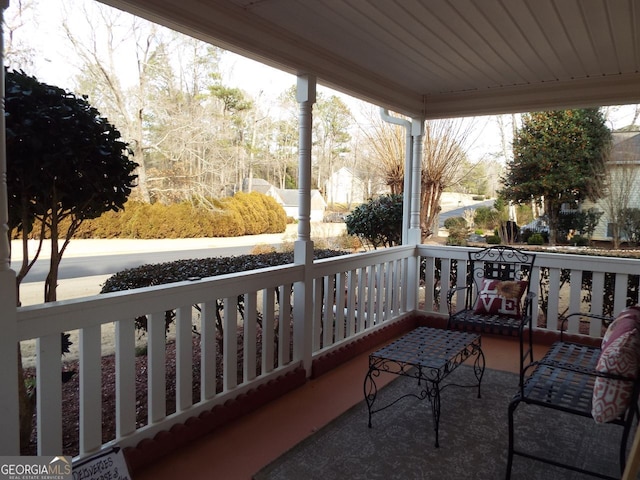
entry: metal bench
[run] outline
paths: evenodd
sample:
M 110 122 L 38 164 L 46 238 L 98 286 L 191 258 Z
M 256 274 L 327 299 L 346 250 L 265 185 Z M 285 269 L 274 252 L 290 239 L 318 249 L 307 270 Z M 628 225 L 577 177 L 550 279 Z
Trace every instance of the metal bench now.
M 620 472 L 624 471 L 628 439 L 634 420 L 638 418 L 638 396 L 640 389 L 639 373 L 636 366 L 634 374 L 624 375 L 603 372 L 602 367 L 598 368 L 602 349 L 599 347 L 564 341 L 561 335 L 561 340 L 553 344 L 541 360 L 530 363 L 521 370 L 519 390 L 510 402 L 508 410 L 509 426 L 509 441 L 507 470 L 506 479 L 510 479 L 514 456 L 521 456 L 600 478 L 619 478 L 592 471 L 515 448 L 514 429 L 514 414 L 519 405 L 523 403 L 548 408 L 583 417 L 592 417 L 594 387 L 598 379 L 606 379 L 628 383 L 630 391 L 630 397 L 628 405 L 624 411 L 605 423 L 623 426 L 620 444 L 619 454 Z M 632 315 L 640 328 L 640 310 L 627 309 L 621 313 Z M 605 319 L 599 316 L 584 314 L 573 314 L 585 317 Z M 563 322 L 561 332 L 564 328 L 569 315 Z

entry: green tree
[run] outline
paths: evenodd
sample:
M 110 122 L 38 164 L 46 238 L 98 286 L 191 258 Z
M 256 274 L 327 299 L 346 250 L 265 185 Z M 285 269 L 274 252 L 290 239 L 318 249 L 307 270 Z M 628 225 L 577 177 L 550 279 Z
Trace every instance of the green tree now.
M 402 240 L 402 213 L 403 199 L 401 195 L 390 194 L 378 197 L 356 207 L 352 213 L 346 217 L 345 222 L 348 234 L 357 236 L 365 244 L 371 245 L 375 250 L 379 247 L 389 247 L 400 244 Z
M 120 140 L 120 133 L 85 100 L 58 88 L 41 83 L 21 72 L 5 71 L 5 104 L 8 208 L 10 213 L 8 234 L 10 239 L 21 234 L 23 255 L 22 265 L 16 279 L 17 300 L 20 299 L 19 287 L 22 280 L 36 261 L 46 236 L 50 239 L 51 251 L 49 272 L 45 281 L 44 302 L 55 301 L 59 265 L 64 251 L 74 233 L 84 220 L 98 217 L 105 211 L 121 209 L 130 193 L 136 177 L 132 173 L 137 164 L 129 159 L 126 143 Z M 28 444 L 31 433 L 34 397 L 28 394 L 23 379 L 21 356 L 18 347 L 21 441 L 21 445 Z M 29 260 L 27 240 L 35 225 L 39 225 L 39 246 L 33 260 Z M 62 334 L 62 352 L 68 351 L 68 334 Z M 67 229 L 63 234 L 63 223 Z
M 560 211 L 563 203 L 574 205 L 586 199 L 594 201 L 602 196 L 605 184 L 605 164 L 611 143 L 611 132 L 606 126 L 604 117 L 598 108 L 530 113 L 523 116 L 523 125 L 516 132 L 513 146 L 514 158 L 508 165 L 507 174 L 502 178 L 504 186 L 500 194 L 506 199 L 519 203 L 527 203 L 533 200 L 539 203 L 544 202 L 545 211 L 549 218 L 550 236 L 550 244 L 555 245 Z
M 119 131 L 104 118 L 87 101 L 59 88 L 45 84 L 21 72 L 7 71 L 5 103 L 6 117 L 7 183 L 9 198 L 9 234 L 11 238 L 21 233 L 23 244 L 23 264 L 17 276 L 19 299 L 19 284 L 36 260 L 29 262 L 27 239 L 34 226 L 38 224 L 40 244 L 49 237 L 51 245 L 50 270 L 45 282 L 44 302 L 55 301 L 59 266 L 63 253 L 75 232 L 84 220 L 98 217 L 105 211 L 117 211 L 122 208 L 134 186 L 135 177 L 132 173 L 138 164 L 129 159 L 127 144 L 121 140 Z

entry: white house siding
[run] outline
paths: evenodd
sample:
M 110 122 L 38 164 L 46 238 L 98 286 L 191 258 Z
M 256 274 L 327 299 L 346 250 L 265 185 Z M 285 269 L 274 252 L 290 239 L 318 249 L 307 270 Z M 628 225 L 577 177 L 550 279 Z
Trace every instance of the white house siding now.
M 622 185 L 622 180 L 632 176 L 632 183 L 628 203 L 628 208 L 640 208 L 640 132 L 635 132 L 613 133 L 613 141 L 614 145 L 609 164 L 611 185 L 610 190 L 614 191 Z M 594 208 L 603 213 L 593 235 L 593 240 L 613 240 L 608 233 L 608 226 L 611 222 L 609 211 L 609 202 L 606 197 L 595 202 L 585 201 L 582 205 L 582 211 Z
M 365 182 L 354 174 L 351 169 L 344 167 L 331 175 L 325 184 L 325 192 L 327 203 L 349 204 L 365 202 L 369 196 L 367 186 Z

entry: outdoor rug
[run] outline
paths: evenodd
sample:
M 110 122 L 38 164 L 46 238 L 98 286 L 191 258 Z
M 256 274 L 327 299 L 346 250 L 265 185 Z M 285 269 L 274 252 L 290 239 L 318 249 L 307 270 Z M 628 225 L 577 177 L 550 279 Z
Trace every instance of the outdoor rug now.
M 518 375 L 487 369 L 482 382 L 482 398 L 477 398 L 477 389 L 451 386 L 443 390 L 440 423 L 440 448 L 435 448 L 430 402 L 407 398 L 372 416 L 372 429 L 367 426 L 367 406 L 361 402 L 291 449 L 255 475 L 253 480 L 316 480 L 463 479 L 493 480 L 505 478 L 508 446 L 508 403 L 517 389 Z M 619 475 L 618 450 L 622 427 L 596 424 L 593 420 L 521 403 L 515 414 L 516 446 L 531 452 L 547 452 L 555 459 L 614 476 Z M 512 472 L 512 480 L 586 479 L 591 477 L 521 457 L 515 456 Z M 379 391 L 375 406 L 382 406 L 410 390 L 417 391 L 416 381 L 402 376 Z M 448 377 L 452 383 L 471 383 L 474 379 L 471 367 L 462 366 Z

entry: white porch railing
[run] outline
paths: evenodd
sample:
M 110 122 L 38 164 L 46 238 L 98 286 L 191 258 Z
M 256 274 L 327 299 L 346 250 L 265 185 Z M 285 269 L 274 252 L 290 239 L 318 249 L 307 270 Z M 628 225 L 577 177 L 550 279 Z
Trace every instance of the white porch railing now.
M 103 447 L 101 363 L 101 337 L 114 326 L 116 393 L 115 434 L 107 443 L 131 446 L 266 382 L 301 365 L 301 358 L 295 358 L 291 330 L 294 299 L 293 284 L 312 278 L 312 314 L 306 327 L 311 329 L 312 356 L 324 354 L 413 311 L 431 315 L 446 315 L 446 284 L 441 288 L 440 278 L 449 278 L 453 269 L 463 268 L 468 248 L 420 245 L 394 248 L 321 260 L 313 263 L 310 276 L 303 265 L 291 265 L 66 301 L 19 308 L 17 313 L 18 341 L 37 341 L 37 454 L 67 454 L 83 456 Z M 557 329 L 555 318 L 564 310 L 600 313 L 610 305 L 616 313 L 626 306 L 628 290 L 637 292 L 638 260 L 539 253 L 532 276 L 532 290 L 546 299 L 548 326 L 539 328 Z M 79 452 L 63 452 L 62 433 L 63 404 L 60 377 L 62 364 L 60 332 L 78 331 L 80 387 Z M 147 405 L 136 405 L 136 335 L 134 318 L 147 316 Z M 167 410 L 165 311 L 175 310 L 175 411 Z M 583 299 L 582 275 L 586 271 L 593 272 L 591 283 L 593 293 L 589 308 Z M 194 375 L 193 328 L 198 330 L 200 353 L 198 374 Z M 419 283 L 416 265 L 419 259 L 425 267 Z M 600 337 L 600 326 L 593 324 L 588 333 Z M 548 294 L 540 290 L 540 278 L 549 283 Z M 192 398 L 194 384 L 200 385 L 200 398 Z M 216 365 L 220 345 L 223 349 L 219 369 Z M 242 316 L 237 308 L 239 296 L 243 301 Z M 222 339 L 217 338 L 217 321 L 223 332 Z M 578 332 L 578 323 L 569 325 L 571 332 Z M 540 306 L 536 304 L 534 314 L 537 319 Z M 305 323 L 305 319 L 293 319 L 293 323 Z M 457 283 L 465 277 L 458 271 Z M 243 357 L 239 360 L 239 339 Z
M 640 260 L 625 258 L 588 256 L 579 254 L 565 254 L 538 252 L 530 279 L 530 291 L 536 294 L 537 301 L 533 306 L 534 328 L 559 331 L 558 318 L 569 313 L 589 313 L 598 315 L 613 316 L 622 310 L 630 303 L 638 303 Z M 451 278 L 452 271 L 456 272 L 455 281 L 458 286 L 464 285 L 466 269 L 465 261 L 470 248 L 457 247 L 453 248 L 421 245 L 417 250 L 425 266 L 422 278 L 423 291 L 421 296 L 422 302 L 418 310 L 430 314 L 438 313 L 447 316 L 446 288 L 441 288 L 441 278 Z M 597 338 L 602 336 L 602 324 L 594 319 L 588 323 L 588 332 L 580 331 L 580 318 L 577 316 L 572 318 L 567 326 L 569 334 L 585 334 Z M 462 271 L 457 271 L 458 266 L 462 266 Z

